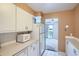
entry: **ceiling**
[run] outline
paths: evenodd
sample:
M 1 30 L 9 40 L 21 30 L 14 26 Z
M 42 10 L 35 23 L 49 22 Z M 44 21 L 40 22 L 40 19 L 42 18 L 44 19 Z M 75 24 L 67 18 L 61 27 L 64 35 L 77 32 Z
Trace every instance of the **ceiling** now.
M 28 3 L 27 5 L 31 7 L 34 11 L 39 12 L 47 13 L 56 12 L 63 11 L 70 10 L 74 8 L 76 8 L 74 7 L 78 4 L 76 3 Z

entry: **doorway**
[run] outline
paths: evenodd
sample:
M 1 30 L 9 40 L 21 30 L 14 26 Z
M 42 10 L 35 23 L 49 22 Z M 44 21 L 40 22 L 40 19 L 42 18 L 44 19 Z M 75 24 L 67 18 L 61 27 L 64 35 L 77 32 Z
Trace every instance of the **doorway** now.
M 45 46 L 46 51 L 47 50 L 54 51 L 58 51 L 58 18 L 54 18 L 52 19 L 46 19 L 45 22 L 45 43 L 46 41 Z

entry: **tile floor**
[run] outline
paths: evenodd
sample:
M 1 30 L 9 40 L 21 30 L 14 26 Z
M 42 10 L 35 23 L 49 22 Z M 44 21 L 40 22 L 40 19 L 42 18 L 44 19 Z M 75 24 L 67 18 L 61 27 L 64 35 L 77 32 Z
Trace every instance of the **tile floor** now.
M 46 42 L 46 49 L 49 50 L 56 50 L 57 52 L 58 48 L 58 40 L 54 39 L 48 39 L 47 37 Z
M 57 52 L 58 48 L 58 40 L 54 39 L 48 39 L 47 37 L 46 42 L 46 49 L 43 54 L 42 56 L 65 56 L 65 53 L 63 52 Z
M 65 53 L 61 52 L 52 51 L 48 50 L 45 50 L 45 51 L 42 56 L 65 56 Z

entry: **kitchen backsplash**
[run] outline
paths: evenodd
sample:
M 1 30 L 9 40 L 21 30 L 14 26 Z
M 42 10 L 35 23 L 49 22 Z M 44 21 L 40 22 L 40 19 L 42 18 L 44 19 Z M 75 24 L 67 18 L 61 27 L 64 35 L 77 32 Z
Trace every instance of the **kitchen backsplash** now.
M 0 43 L 4 43 L 9 41 L 16 40 L 16 34 L 18 33 L 1 33 L 0 36 Z

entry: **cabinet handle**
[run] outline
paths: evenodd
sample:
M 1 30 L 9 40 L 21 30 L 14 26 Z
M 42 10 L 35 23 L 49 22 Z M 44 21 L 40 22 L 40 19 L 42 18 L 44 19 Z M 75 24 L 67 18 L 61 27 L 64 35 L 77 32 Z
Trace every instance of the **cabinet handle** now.
M 33 50 L 35 50 L 35 47 L 33 47 Z
M 27 25 L 25 28 L 26 29 L 28 29 Z
M 73 49 L 74 54 L 77 55 L 76 52 L 76 51 L 77 50 Z

